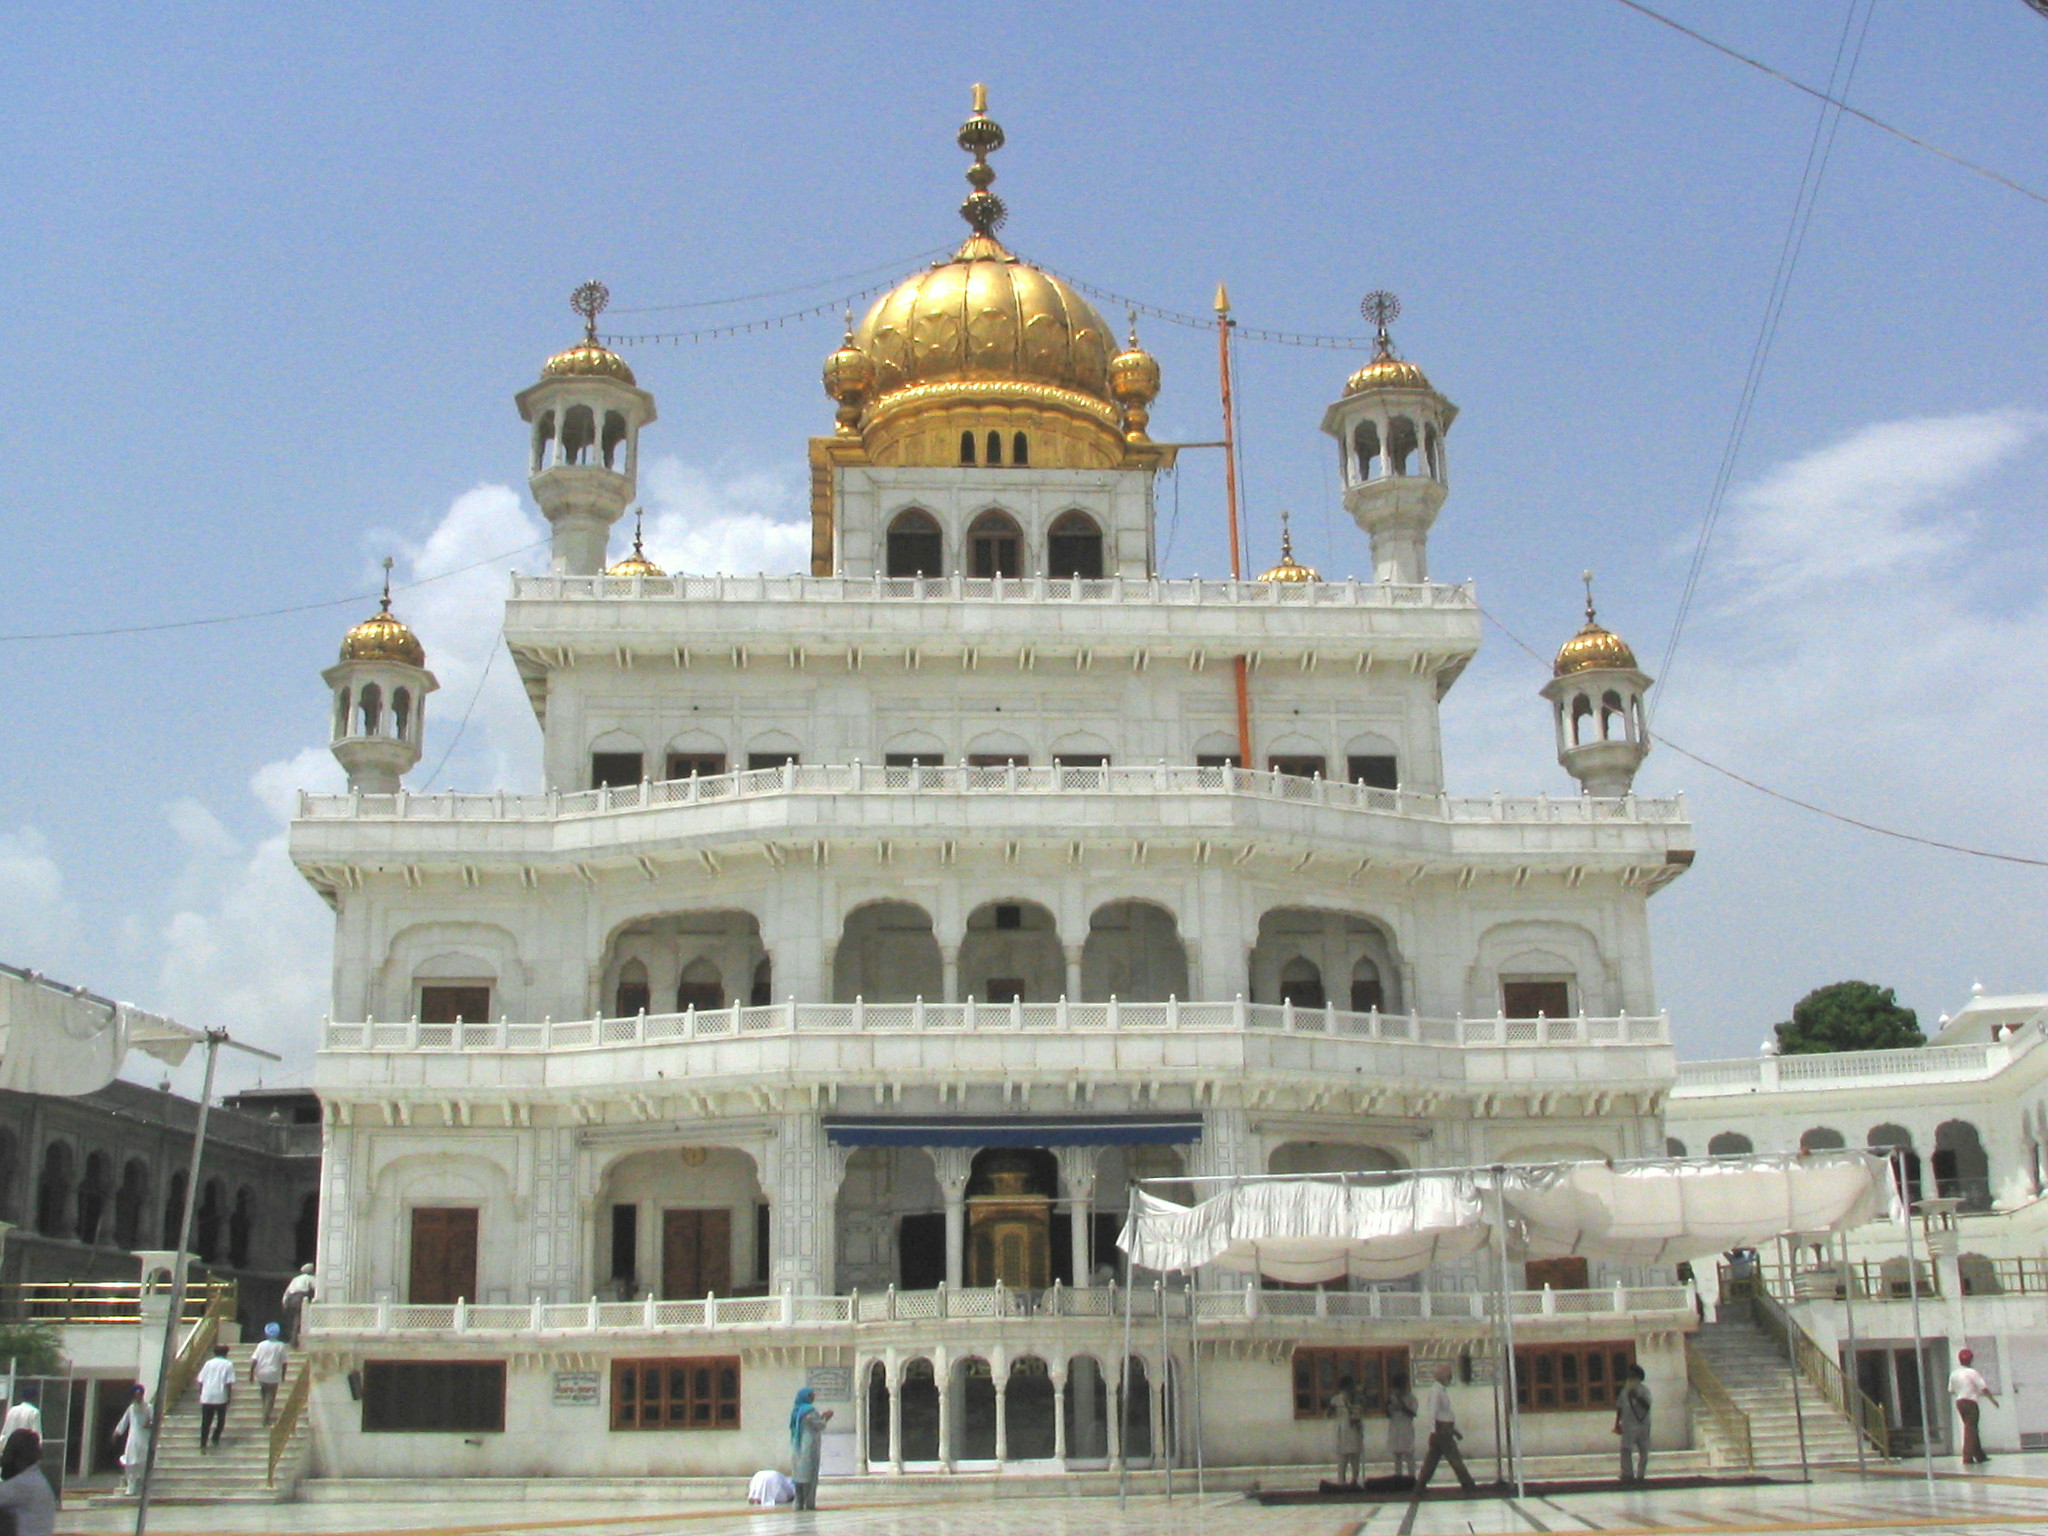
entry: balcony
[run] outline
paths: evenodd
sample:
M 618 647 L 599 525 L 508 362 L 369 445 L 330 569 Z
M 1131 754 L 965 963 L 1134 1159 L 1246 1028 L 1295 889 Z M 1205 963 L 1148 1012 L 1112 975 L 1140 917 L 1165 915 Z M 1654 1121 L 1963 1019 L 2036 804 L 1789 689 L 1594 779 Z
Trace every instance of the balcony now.
M 1805 1054 L 1680 1063 L 1674 1098 L 1688 1100 L 1787 1091 L 1820 1092 L 1835 1090 L 1980 1083 L 1996 1076 L 2041 1042 L 2041 1032 L 2015 1032 L 1996 1042 L 1876 1051 Z

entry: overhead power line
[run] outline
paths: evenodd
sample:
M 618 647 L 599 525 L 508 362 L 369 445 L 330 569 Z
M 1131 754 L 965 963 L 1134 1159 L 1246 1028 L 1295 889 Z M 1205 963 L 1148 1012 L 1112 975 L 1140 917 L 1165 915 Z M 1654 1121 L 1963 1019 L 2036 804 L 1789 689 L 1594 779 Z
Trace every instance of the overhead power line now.
M 1653 741 L 1710 770 L 1763 795 L 1839 823 L 1896 840 L 1973 857 L 2031 867 L 2048 868 L 2048 860 L 1978 848 L 1924 836 L 1855 817 L 1781 791 L 1695 753 L 1659 731 Z M 1548 673 L 1553 663 L 1482 605 L 1478 610 L 1500 633 Z
M 867 277 L 878 272 L 900 272 L 913 265 L 930 262 L 946 254 L 950 247 L 937 247 L 907 257 L 873 265 L 833 277 L 823 278 L 787 287 L 719 298 L 611 309 L 612 314 L 646 314 L 723 307 L 745 302 L 754 302 L 785 297 Z
M 1868 112 L 1852 106 L 1753 57 L 1742 53 L 1635 0 L 1616 0 L 1621 5 L 1726 56 L 1817 99 L 1831 103 L 1841 111 L 1903 141 L 2041 204 L 2048 204 L 2048 195 L 1989 167 L 1928 141 Z

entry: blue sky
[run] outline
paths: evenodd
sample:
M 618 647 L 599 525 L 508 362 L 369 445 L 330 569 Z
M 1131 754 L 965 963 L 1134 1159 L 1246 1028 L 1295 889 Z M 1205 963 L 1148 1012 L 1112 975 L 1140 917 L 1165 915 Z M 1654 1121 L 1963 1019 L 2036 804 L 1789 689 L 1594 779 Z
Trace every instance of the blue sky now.
M 914 256 L 956 239 L 967 85 L 985 79 L 1011 142 L 996 161 L 1018 251 L 1107 288 L 1196 312 L 1225 277 L 1244 325 L 1348 333 L 1365 289 L 1402 294 L 1396 340 L 1462 408 L 1432 565 L 1545 651 L 1575 627 L 1578 570 L 1597 568 L 1604 614 L 1655 667 L 1755 336 L 1818 110 L 1812 100 L 1608 1 L 1289 7 L 104 7 L 15 31 L 0 66 L 9 182 L 0 271 L 18 381 L 0 418 L 7 634 L 150 623 L 317 601 L 369 589 L 383 553 L 427 576 L 531 542 L 514 393 L 574 331 L 566 291 L 601 275 L 618 311 L 790 287 Z M 2048 857 L 2039 788 L 2048 622 L 2038 524 L 2048 505 L 2048 355 L 2038 287 L 2048 209 L 1851 119 L 1835 147 L 1661 726 L 1673 739 L 1792 793 L 1940 838 Z M 319 681 L 356 607 L 137 637 L 0 644 L 11 704 L 0 746 L 0 956 L 304 1053 L 326 988 L 325 913 L 280 859 L 289 787 L 327 772 Z M 1642 787 L 1693 793 L 1700 863 L 1656 904 L 1660 986 L 1688 1055 L 1748 1052 L 1806 988 L 1852 974 L 1892 984 L 1931 1021 L 1979 978 L 1995 991 L 2041 987 L 2042 872 L 1911 849 L 1774 805 L 1664 751 Z M 821 317 L 741 340 L 628 354 L 660 404 L 646 491 L 664 564 L 790 563 L 801 546 L 804 437 L 830 428 L 816 370 L 838 327 Z M 2039 126 L 2048 24 L 2018 0 L 1878 0 L 1850 97 L 1858 106 L 2039 188 L 2048 186 Z M 1355 358 L 1246 344 L 1240 383 L 1251 543 L 1265 553 L 1288 506 L 1302 557 L 1337 575 L 1367 569 L 1366 542 L 1341 516 L 1318 419 Z M 444 681 L 429 768 L 472 693 L 478 710 L 437 782 L 472 787 L 531 779 L 533 731 L 501 662 L 478 692 L 505 562 L 401 596 Z M 1566 791 L 1529 660 L 1495 634 L 1447 706 L 1457 788 Z M 1827 79 L 1848 5 L 1668 2 L 1668 12 L 1806 81 Z M 1167 369 L 1156 435 L 1214 436 L 1213 343 L 1154 320 L 1144 335 Z M 1180 480 L 1170 571 L 1223 571 L 1219 476 L 1191 459 Z M 831 292 L 611 322 L 618 329 L 756 318 Z

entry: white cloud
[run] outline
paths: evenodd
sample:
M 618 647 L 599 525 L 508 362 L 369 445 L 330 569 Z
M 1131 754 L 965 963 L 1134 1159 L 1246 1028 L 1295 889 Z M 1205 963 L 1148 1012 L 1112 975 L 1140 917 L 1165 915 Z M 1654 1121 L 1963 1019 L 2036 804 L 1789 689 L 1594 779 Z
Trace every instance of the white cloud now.
M 709 574 L 800 573 L 809 569 L 810 529 L 803 485 L 792 476 L 761 471 L 717 480 L 697 468 L 669 457 L 652 459 L 643 472 L 641 488 L 647 519 L 646 540 L 650 555 L 665 569 Z
M 11 832 L 0 832 L 0 957 L 20 966 L 53 973 L 67 961 L 78 932 L 78 914 L 66 890 L 62 869 L 51 855 L 44 835 L 34 826 L 23 826 Z

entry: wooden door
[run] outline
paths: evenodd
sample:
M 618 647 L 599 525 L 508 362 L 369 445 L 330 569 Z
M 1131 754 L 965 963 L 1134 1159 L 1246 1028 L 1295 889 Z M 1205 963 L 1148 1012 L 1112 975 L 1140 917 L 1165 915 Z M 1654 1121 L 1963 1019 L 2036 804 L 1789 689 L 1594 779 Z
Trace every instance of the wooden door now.
M 420 1208 L 413 1208 L 409 1301 L 418 1304 L 451 1304 L 460 1299 L 477 1300 L 478 1211 L 473 1208 Z
M 731 1210 L 723 1209 L 670 1208 L 663 1211 L 662 1296 L 666 1299 L 695 1299 L 713 1292 L 723 1296 L 731 1294 Z

